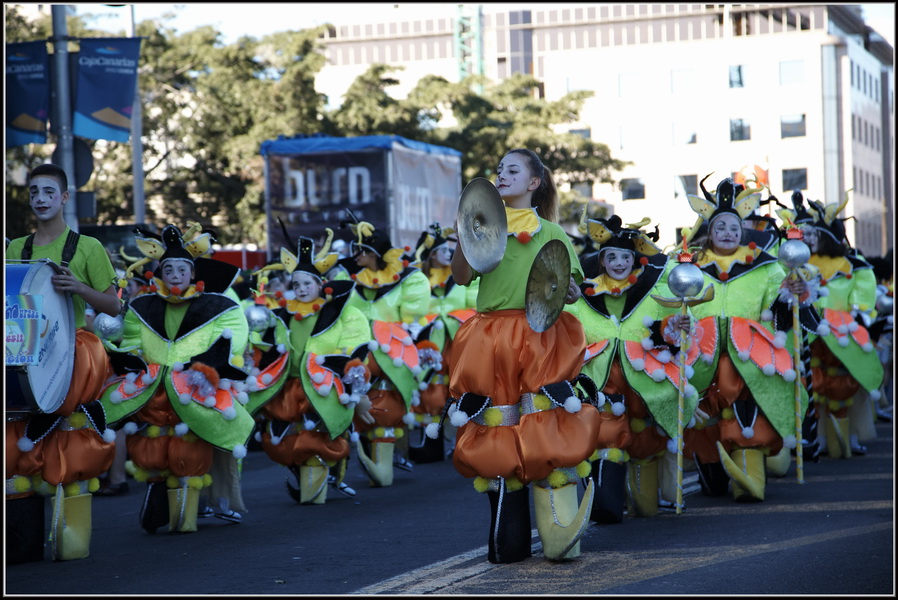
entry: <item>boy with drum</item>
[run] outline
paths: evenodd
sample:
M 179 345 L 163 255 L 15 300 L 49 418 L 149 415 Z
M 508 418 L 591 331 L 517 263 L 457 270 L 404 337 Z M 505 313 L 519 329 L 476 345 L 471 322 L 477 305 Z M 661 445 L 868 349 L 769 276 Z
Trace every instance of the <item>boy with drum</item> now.
M 102 408 L 95 402 L 106 376 L 108 361 L 102 342 L 85 328 L 85 303 L 90 304 L 97 311 L 117 317 L 122 306 L 115 289 L 115 272 L 106 250 L 97 239 L 73 232 L 65 222 L 63 209 L 69 198 L 67 177 L 63 169 L 55 164 L 43 164 L 32 170 L 29 179 L 30 206 L 37 219 L 37 228 L 34 234 L 12 240 L 7 247 L 6 260 L 14 262 L 48 259 L 59 267 L 50 279 L 54 292 L 70 295 L 74 311 L 73 332 L 66 333 L 74 339 L 74 362 L 68 391 L 60 405 L 51 409 L 35 408 L 32 413 L 17 413 L 15 420 L 6 420 L 7 525 L 18 530 L 16 547 L 7 548 L 8 553 L 18 556 L 22 563 L 43 558 L 43 499 L 35 495 L 55 493 L 51 548 L 54 561 L 88 557 L 91 532 L 91 493 L 99 487 L 98 476 L 109 468 L 114 454 L 114 432 L 106 428 Z

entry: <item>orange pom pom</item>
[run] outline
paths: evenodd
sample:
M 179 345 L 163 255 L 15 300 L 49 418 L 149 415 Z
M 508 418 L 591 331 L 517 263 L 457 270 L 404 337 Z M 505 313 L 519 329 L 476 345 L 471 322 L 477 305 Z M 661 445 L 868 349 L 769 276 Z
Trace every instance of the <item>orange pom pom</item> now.
M 644 266 L 648 264 L 649 262 L 648 258 L 644 256 L 642 257 L 641 257 L 639 261 L 642 266 Z
M 525 244 L 531 241 L 532 237 L 530 233 L 525 231 L 526 232 L 521 232 L 517 234 L 516 238 L 520 243 Z
M 394 281 L 398 281 L 400 278 L 398 274 L 394 274 L 392 278 Z
M 321 307 L 321 305 L 316 303 L 317 304 L 313 304 L 312 309 L 316 312 L 320 311 Z
M 301 321 L 303 318 L 303 316 L 299 313 L 294 313 L 293 318 L 297 321 Z
M 278 301 L 278 305 L 282 308 L 287 306 L 287 300 L 283 298 L 282 298 Z
M 198 281 L 195 285 L 195 290 L 199 293 L 203 293 L 205 288 L 205 284 L 204 281 Z
M 628 282 L 631 284 L 635 284 L 637 280 L 637 279 L 636 275 L 632 274 L 631 273 L 628 277 Z
M 154 293 L 158 291 L 158 289 L 156 285 L 155 284 L 151 284 L 149 287 L 150 292 Z
M 402 263 L 403 267 L 408 267 L 410 263 L 409 262 L 408 260 L 403 260 Z
M 170 289 L 171 294 L 176 296 L 180 296 L 181 294 L 181 289 L 179 286 L 175 286 Z
M 611 289 L 611 293 L 614 295 L 619 295 L 621 292 L 620 288 L 615 286 Z
M 587 288 L 584 293 L 588 296 L 592 296 L 595 295 L 596 292 L 594 288 L 590 287 L 591 288 Z
M 725 272 L 720 274 L 719 279 L 722 281 L 727 281 L 729 278 L 729 273 Z
M 849 274 L 846 275 L 846 279 L 850 279 L 849 280 L 853 278 L 853 275 L 849 273 Z
M 747 255 L 745 259 L 746 263 L 750 264 L 753 262 L 754 258 L 754 256 L 752 255 Z
M 377 284 L 379 283 L 379 279 L 377 278 L 373 278 L 372 281 L 372 283 Z
M 748 247 L 752 250 L 756 249 L 757 246 L 756 242 L 752 241 L 753 242 L 749 242 Z
M 352 280 L 356 280 L 357 278 L 357 274 L 354 273 L 350 275 L 350 276 Z
M 279 290 L 280 291 L 275 292 L 274 296 L 278 299 L 284 298 L 283 297 L 283 292 Z
M 324 293 L 327 295 L 329 295 L 333 294 L 333 288 L 329 287 L 325 287 L 324 289 Z
M 154 275 L 153 271 L 148 270 L 144 272 L 144 277 L 148 280 L 150 280 L 154 278 Z

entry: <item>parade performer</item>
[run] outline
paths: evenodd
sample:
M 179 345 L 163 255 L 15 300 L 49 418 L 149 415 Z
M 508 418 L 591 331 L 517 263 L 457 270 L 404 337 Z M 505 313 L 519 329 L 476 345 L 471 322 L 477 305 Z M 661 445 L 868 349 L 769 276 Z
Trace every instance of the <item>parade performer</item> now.
M 700 355 L 713 352 L 717 330 L 712 318 L 692 329 L 690 319 L 654 300 L 652 294 L 667 298 L 673 296 L 664 283 L 668 269 L 675 264 L 655 244 L 657 234 L 647 234 L 641 230 L 650 220 L 624 226 L 616 214 L 607 219 L 585 220 L 585 213 L 579 229 L 589 235 L 599 250 L 599 259 L 580 287 L 582 298 L 566 309 L 580 320 L 585 331 L 587 344 L 583 370 L 604 393 L 599 405 L 602 422 L 596 444 L 598 453 L 592 464 L 592 476 L 597 485 L 591 518 L 597 522 L 621 523 L 628 495 L 635 516 L 650 517 L 659 513 L 659 464 L 672 445 L 676 455 L 680 361 L 680 331 L 691 331 L 692 338 L 686 360 L 689 383 L 684 412 L 690 418 L 699 403 L 695 383 L 703 390 L 714 374 Z
M 366 364 L 370 334 L 368 323 L 360 311 L 346 304 L 354 285 L 349 281 L 325 282 L 322 278 L 336 263 L 338 255 L 328 251 L 332 232 L 328 230 L 329 236 L 324 248 L 316 254 L 314 240 L 299 236 L 295 254 L 285 248 L 281 249 L 281 262 L 273 267 L 282 269 L 291 283 L 276 318 L 288 322 L 290 355 L 286 385 L 259 412 L 265 419 L 261 434 L 262 447 L 270 459 L 287 467 L 292 475 L 287 481 L 287 492 L 299 504 L 323 504 L 326 500 L 330 472 L 335 470 L 335 487 L 346 495 L 353 496 L 355 491 L 342 483 L 346 460 L 350 453 L 349 432 L 354 415 L 371 422 L 366 394 L 371 374 Z
M 492 514 L 488 545 L 488 561 L 495 563 L 513 563 L 531 556 L 529 485 L 534 484 L 534 508 L 544 556 L 553 561 L 579 556 L 579 541 L 589 521 L 594 486 L 590 482 L 581 504 L 577 497 L 578 482 L 590 473 L 589 457 L 594 453 L 600 418 L 594 405 L 582 402 L 572 384 L 580 375 L 586 345 L 582 324 L 572 315 L 563 311 L 545 331 L 535 332 L 526 317 L 525 298 L 529 271 L 542 246 L 557 239 L 565 245 L 570 258 L 570 276 L 561 273 L 562 281 L 569 280 L 565 302 L 572 303 L 579 295 L 578 285 L 583 276 L 569 237 L 557 223 L 557 193 L 551 174 L 536 154 L 526 148 L 509 151 L 499 163 L 495 184 L 507 216 L 507 245 L 498 266 L 486 273 L 475 272 L 466 258 L 466 250 L 461 243 L 452 258 L 452 274 L 458 284 L 467 285 L 478 277 L 477 313 L 464 323 L 455 336 L 449 362 L 451 406 L 450 421 L 458 427 L 453 463 L 460 475 L 474 479 L 475 490 L 488 494 Z M 428 435 L 438 435 L 436 423 L 429 425 Z
M 124 337 L 118 352 L 109 353 L 115 371 L 101 395 L 109 420 L 126 427 L 128 453 L 136 468 L 135 479 L 149 484 L 140 514 L 141 527 L 152 533 L 167 523 L 170 532 L 196 532 L 198 507 L 202 488 L 220 504 L 214 516 L 239 523 L 243 506 L 235 460 L 242 459 L 255 422 L 244 407 L 247 400 L 243 354 L 247 343 L 248 325 L 240 306 L 227 292 L 239 273 L 237 267 L 205 257 L 214 238 L 193 222 L 184 234 L 175 225 L 166 225 L 161 236 L 139 228 L 135 230 L 137 245 L 148 261 L 159 260 L 159 268 L 146 276 L 152 280 L 151 292 L 131 300 L 124 331 L 137 331 L 136 335 Z M 235 461 L 215 459 L 215 452 L 230 453 Z M 215 460 L 217 478 L 209 474 Z
M 838 216 L 850 199 L 847 191 L 843 201 L 825 205 L 818 201 L 810 201 L 809 206 L 815 216 L 814 224 L 805 229 L 805 238 L 812 252 L 810 263 L 819 269 L 826 292 L 814 303 L 831 335 L 811 336 L 810 342 L 814 397 L 819 413 L 828 455 L 833 458 L 849 458 L 853 454 L 850 442 L 850 415 L 853 406 L 864 407 L 854 417 L 867 419 L 862 410 L 870 411 L 868 398 L 878 403 L 884 371 L 861 314 L 875 309 L 877 284 L 872 265 L 847 246 L 844 222 Z
M 753 242 L 745 243 L 744 217 L 754 211 L 761 197 L 760 188 L 748 188 L 739 193 L 731 178 L 721 180 L 713 196 L 704 187 L 705 177 L 700 184 L 705 197 L 689 196 L 690 205 L 708 227 L 708 238 L 693 259 L 714 287 L 714 299 L 693 308 L 693 314 L 699 320 L 712 316 L 718 319 L 718 347 L 714 350 L 715 376 L 698 407 L 710 417 L 705 426 L 688 429 L 684 436 L 686 456 L 694 455 L 705 492 L 714 495 L 726 493 L 726 480 L 717 469 L 722 468 L 732 481 L 732 495 L 738 501 L 764 501 L 766 486 L 766 457 L 779 454 L 783 447 L 794 448 L 796 444 L 795 426 L 794 381 L 798 375 L 789 350 L 792 346 L 786 333 L 791 327 L 791 308 L 782 298 L 797 292 L 806 306 L 815 299 L 804 279 L 786 279 L 786 272 L 775 257 L 763 251 Z M 801 401 L 802 419 L 808 401 L 804 391 Z M 687 230 L 683 236 L 689 241 L 691 232 Z M 774 315 L 790 315 L 786 318 L 774 319 Z
M 44 552 L 44 496 L 54 494 L 50 552 L 54 560 L 68 560 L 88 557 L 91 537 L 92 495 L 99 487 L 98 476 L 110 468 L 114 453 L 114 432 L 109 428 L 100 403 L 95 402 L 106 375 L 108 360 L 101 340 L 85 328 L 85 304 L 106 315 L 117 316 L 123 309 L 115 288 L 115 272 L 107 252 L 97 239 L 73 232 L 64 221 L 64 206 L 69 201 L 68 182 L 64 169 L 52 163 L 33 168 L 29 177 L 30 206 L 37 220 L 35 234 L 12 240 L 6 250 L 6 262 L 50 260 L 60 268 L 51 278 L 53 291 L 70 295 L 74 311 L 74 331 L 65 333 L 74 338 L 74 356 L 71 377 L 63 403 L 50 413 L 8 412 L 6 426 L 6 515 L 7 537 L 19 540 L 16 547 L 7 549 L 7 556 L 18 562 L 42 560 Z M 12 402 L 26 404 L 19 398 Z
M 409 328 L 413 331 L 416 345 L 424 355 L 427 349 L 432 351 L 429 360 L 422 361 L 422 369 L 419 377 L 420 403 L 410 407 L 416 421 L 409 431 L 409 456 L 415 463 L 423 463 L 443 460 L 447 454 L 444 441 L 454 442 L 454 427 L 444 425 L 443 434 L 434 440 L 424 434 L 426 426 L 434 421 L 438 421 L 449 397 L 448 388 L 449 381 L 447 359 L 453 339 L 462 323 L 475 313 L 477 287 L 477 280 L 468 286 L 458 286 L 451 274 L 452 241 L 451 236 L 455 231 L 451 228 L 442 228 L 439 223 L 434 223 L 428 231 L 423 231 L 418 241 L 411 265 L 420 268 L 429 279 L 431 290 L 431 301 L 428 314 Z
M 357 308 L 369 322 L 371 341 L 371 389 L 368 394 L 372 407 L 368 414 L 374 417 L 374 423 L 367 422 L 366 413 L 357 414 L 353 427 L 359 435 L 357 450 L 361 465 L 374 487 L 387 487 L 393 484 L 393 466 L 412 471 L 414 465 L 396 446 L 407 448 L 406 427 L 414 422 L 414 415 L 409 412 L 412 405 L 420 402 L 419 376 L 422 370 L 420 351 L 413 339 L 408 328 L 427 314 L 431 298 L 429 280 L 420 269 L 411 266 L 401 256 L 411 248 L 395 248 L 385 232 L 364 221 L 360 222 L 350 213 L 351 219 L 341 224 L 350 228 L 355 238 L 351 244 L 351 253 L 360 269 L 351 275 L 355 284 L 347 305 Z

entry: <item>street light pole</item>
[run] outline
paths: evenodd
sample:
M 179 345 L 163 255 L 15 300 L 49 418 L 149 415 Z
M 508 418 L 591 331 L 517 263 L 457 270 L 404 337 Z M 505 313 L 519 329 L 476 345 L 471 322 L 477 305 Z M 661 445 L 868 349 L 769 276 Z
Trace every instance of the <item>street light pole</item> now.
M 57 123 L 58 146 L 60 161 L 68 180 L 68 192 L 69 200 L 64 206 L 63 216 L 66 223 L 72 231 L 79 232 L 79 226 L 77 208 L 74 151 L 74 138 L 72 126 L 72 106 L 69 82 L 69 59 L 66 17 L 69 5 L 51 5 L 53 32 L 55 79 L 54 83 Z
M 134 214 L 135 224 L 143 224 L 145 220 L 145 207 L 143 157 L 142 134 L 142 103 L 140 95 L 139 76 L 139 66 L 135 78 L 135 92 L 132 110 L 131 121 L 132 161 L 133 183 Z M 135 5 L 131 4 L 130 9 L 131 13 L 130 26 L 130 37 L 136 37 Z

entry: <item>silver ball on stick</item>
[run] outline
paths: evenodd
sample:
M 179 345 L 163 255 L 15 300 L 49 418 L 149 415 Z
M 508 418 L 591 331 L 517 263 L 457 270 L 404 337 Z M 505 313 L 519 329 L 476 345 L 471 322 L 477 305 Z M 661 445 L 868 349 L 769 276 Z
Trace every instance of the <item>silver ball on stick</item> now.
M 271 314 L 268 308 L 258 305 L 249 306 L 245 311 L 245 316 L 250 330 L 253 331 L 260 332 L 266 330 L 269 326 Z
M 124 330 L 124 318 L 120 315 L 114 317 L 104 313 L 98 313 L 95 317 L 93 325 L 95 334 L 101 339 L 109 341 L 115 341 L 122 337 Z
M 704 282 L 704 275 L 700 268 L 693 263 L 680 263 L 671 270 L 668 277 L 668 286 L 671 292 L 676 296 L 680 298 L 684 298 L 697 296 L 702 290 Z
M 780 246 L 778 254 L 778 258 L 781 263 L 790 270 L 800 267 L 809 261 L 811 254 L 808 245 L 804 242 L 798 239 L 789 239 Z

